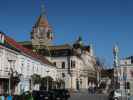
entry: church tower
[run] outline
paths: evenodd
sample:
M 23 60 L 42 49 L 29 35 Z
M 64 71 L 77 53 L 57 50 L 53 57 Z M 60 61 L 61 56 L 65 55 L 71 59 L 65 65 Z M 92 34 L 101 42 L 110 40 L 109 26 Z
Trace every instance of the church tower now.
M 37 20 L 37 21 L 33 27 L 31 34 L 31 36 L 32 44 L 33 48 L 38 49 L 42 49 L 47 46 L 51 45 L 51 42 L 53 38 L 52 29 L 49 25 L 47 18 L 45 9 L 44 4 L 42 1 L 41 9 L 41 13 Z

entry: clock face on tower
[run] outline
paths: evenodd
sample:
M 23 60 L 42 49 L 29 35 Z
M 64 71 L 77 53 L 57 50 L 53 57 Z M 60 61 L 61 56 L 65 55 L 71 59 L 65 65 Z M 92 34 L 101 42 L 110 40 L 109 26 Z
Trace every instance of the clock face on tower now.
M 41 46 L 41 45 L 48 45 L 51 44 L 51 38 L 49 38 L 52 35 L 49 33 L 49 27 L 36 27 L 36 28 L 35 27 L 32 35 L 33 35 L 33 38 L 32 38 L 32 43 L 35 47 L 36 45 L 40 45 Z M 49 33 L 49 34 L 48 33 Z

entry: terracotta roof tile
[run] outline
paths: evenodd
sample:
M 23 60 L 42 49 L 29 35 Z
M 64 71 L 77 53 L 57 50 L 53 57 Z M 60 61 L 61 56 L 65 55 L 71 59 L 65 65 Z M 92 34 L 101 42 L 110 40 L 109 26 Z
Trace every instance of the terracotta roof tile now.
M 45 27 L 49 27 L 48 20 L 46 19 L 41 15 L 40 15 L 35 25 L 36 28 L 36 26 Z
M 19 50 L 19 51 L 24 53 L 34 58 L 39 60 L 44 63 L 47 64 L 54 66 L 53 64 L 44 57 L 43 56 L 33 52 L 33 51 L 24 47 L 11 38 L 5 35 L 5 41 L 10 45 L 14 47 Z

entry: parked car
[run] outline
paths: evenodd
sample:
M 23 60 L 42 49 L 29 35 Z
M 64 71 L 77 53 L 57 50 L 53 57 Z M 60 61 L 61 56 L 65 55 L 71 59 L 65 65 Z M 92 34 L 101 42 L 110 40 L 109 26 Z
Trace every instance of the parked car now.
M 32 91 L 32 95 L 34 99 L 35 100 L 39 100 L 39 91 Z
M 68 100 L 68 99 L 70 96 L 70 94 L 68 90 L 66 89 L 56 89 L 52 90 L 53 93 L 55 98 L 53 99 L 56 100 Z
M 54 96 L 52 92 L 50 91 L 33 91 L 32 93 L 34 100 L 53 100 L 54 98 Z
M 14 95 L 13 98 L 13 100 L 24 100 L 22 96 L 20 95 Z
M 126 90 L 126 94 L 125 91 L 119 90 L 121 89 L 115 89 L 117 90 L 112 90 L 109 95 L 109 100 L 119 100 L 129 98 L 127 91 Z
M 63 91 L 65 95 L 65 98 L 68 98 L 66 99 L 70 98 L 70 93 L 68 89 L 62 89 L 62 93 Z
M 97 89 L 95 93 L 98 94 L 103 94 L 103 89 Z M 90 94 L 90 91 L 89 92 Z

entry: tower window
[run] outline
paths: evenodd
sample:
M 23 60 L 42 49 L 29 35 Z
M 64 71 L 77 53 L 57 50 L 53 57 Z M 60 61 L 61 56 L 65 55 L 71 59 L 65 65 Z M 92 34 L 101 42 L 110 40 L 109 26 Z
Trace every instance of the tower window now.
M 62 62 L 62 69 L 65 69 L 65 62 Z
M 47 34 L 47 38 L 50 38 L 50 33 L 48 32 Z

